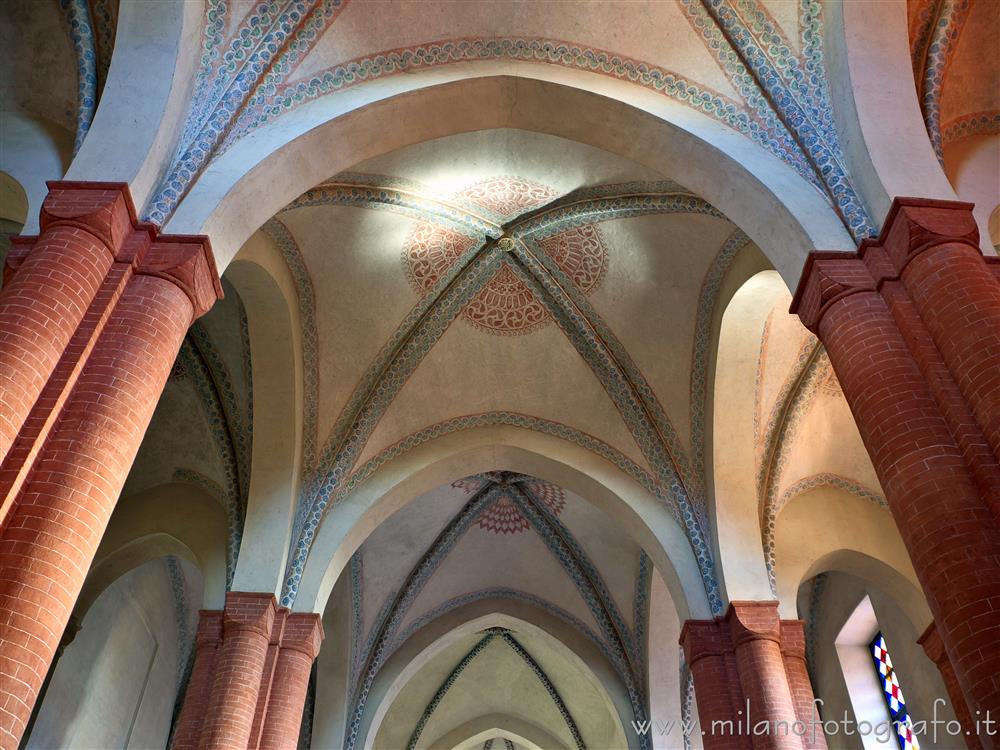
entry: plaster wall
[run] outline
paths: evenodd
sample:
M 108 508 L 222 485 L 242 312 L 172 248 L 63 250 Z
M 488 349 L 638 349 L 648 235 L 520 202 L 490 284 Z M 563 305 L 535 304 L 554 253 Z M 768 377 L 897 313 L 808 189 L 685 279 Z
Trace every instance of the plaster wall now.
M 179 647 L 172 589 L 163 559 L 151 561 L 121 577 L 100 596 L 85 616 L 81 629 L 59 661 L 27 747 L 42 750 L 49 748 L 148 748 L 165 746 L 177 687 Z

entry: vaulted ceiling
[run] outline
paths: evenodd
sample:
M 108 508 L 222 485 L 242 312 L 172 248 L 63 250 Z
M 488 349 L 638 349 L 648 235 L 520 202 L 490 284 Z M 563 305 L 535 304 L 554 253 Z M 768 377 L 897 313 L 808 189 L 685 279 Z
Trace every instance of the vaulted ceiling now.
M 529 3 L 208 0 L 189 31 L 199 38 L 161 167 L 144 174 L 139 213 L 173 232 L 209 231 L 219 255 L 226 295 L 185 340 L 108 537 L 119 544 L 119 525 L 165 498 L 211 503 L 224 520 L 225 582 L 231 585 L 241 558 L 286 559 L 276 590 L 285 606 L 322 609 L 327 633 L 313 698 L 313 735 L 332 747 L 619 747 L 629 717 L 643 715 L 667 693 L 677 711 L 690 706 L 689 678 L 676 653 L 678 617 L 719 615 L 731 590 L 778 597 L 791 618 L 799 585 L 836 544 L 886 558 L 911 575 L 845 399 L 820 344 L 788 313 L 790 276 L 777 260 L 800 250 L 753 240 L 721 206 L 747 206 L 769 175 L 829 219 L 823 229 L 845 249 L 876 230 L 859 175 L 850 173 L 832 105 L 823 9 L 815 0 Z M 1 102 L 21 123 L 4 131 L 22 139 L 30 121 L 47 134 L 63 172 L 87 134 L 103 96 L 120 8 L 109 0 L 18 1 L 0 26 Z M 996 63 L 981 55 L 996 35 L 1000 4 L 984 0 L 909 0 L 907 21 L 914 81 L 928 136 L 954 183 L 988 195 L 975 155 L 1000 124 Z M 262 443 L 294 464 L 291 519 L 261 550 L 241 543 L 256 503 L 252 479 Z M 594 488 L 505 463 L 509 445 L 562 461 L 568 451 L 653 509 L 639 521 L 610 511 Z M 356 524 L 366 487 L 388 497 L 418 471 L 416 453 L 452 439 L 441 476 L 368 522 L 365 533 L 330 550 L 323 541 Z M 484 96 L 441 111 L 406 108 L 419 90 L 462 80 Z M 269 406 L 274 373 L 289 373 L 292 434 L 278 439 L 258 415 Z M 722 166 L 706 180 L 685 133 L 710 141 Z M 606 106 L 608 99 L 676 124 L 665 136 Z M 287 349 L 261 344 L 260 320 L 286 321 Z M 250 266 L 264 268 L 280 294 L 265 298 L 243 273 Z M 54 174 L 22 175 L 6 164 L 34 201 Z M 524 83 L 529 79 L 600 95 L 577 99 Z M 336 582 L 309 582 L 310 567 L 337 567 Z M 486 470 L 468 455 L 484 445 L 498 456 Z M 744 155 L 754 182 L 737 180 L 733 153 Z M 759 229 L 788 220 L 748 210 Z M 669 645 L 650 667 L 647 641 Z M 323 135 L 330 121 L 364 124 Z M 850 518 L 864 518 L 866 533 L 852 533 Z

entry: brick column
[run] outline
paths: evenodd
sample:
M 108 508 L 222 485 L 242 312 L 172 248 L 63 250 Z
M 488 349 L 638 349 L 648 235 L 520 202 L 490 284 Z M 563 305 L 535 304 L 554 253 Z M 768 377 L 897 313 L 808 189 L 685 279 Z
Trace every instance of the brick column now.
M 932 611 L 944 646 L 971 709 L 1000 717 L 1000 650 L 992 646 L 1000 641 L 1000 530 L 997 519 L 976 481 L 971 466 L 941 410 L 941 405 L 914 357 L 914 347 L 901 332 L 878 288 L 886 280 L 877 264 L 878 252 L 866 252 L 864 259 L 845 253 L 816 253 L 808 261 L 793 306 L 807 327 L 816 333 L 826 347 Z M 995 747 L 987 737 L 983 746 Z
M 211 694 L 218 654 L 222 642 L 223 626 L 223 612 L 203 610 L 199 614 L 199 623 L 196 638 L 196 649 L 195 660 L 184 697 L 184 701 L 171 744 L 171 750 L 197 750 L 201 732 Z
M 714 620 L 705 621 L 689 620 L 683 626 L 680 639 L 695 684 L 695 694 L 705 750 L 748 750 L 753 747 L 745 728 L 746 722 L 745 705 L 728 630 Z M 742 721 L 742 730 L 737 723 Z M 720 731 L 723 726 L 729 729 Z
M 803 745 L 806 750 L 826 750 L 827 744 L 815 703 L 813 690 L 807 667 L 804 630 L 802 620 L 782 620 L 780 624 L 781 628 L 781 649 L 787 681 L 791 692 L 797 718 L 802 723 L 804 730 Z
M 964 734 L 967 747 L 971 750 L 982 750 L 983 746 L 980 740 L 974 733 L 975 725 L 958 682 L 957 677 L 945 651 L 943 643 L 938 634 L 934 623 L 932 622 L 918 640 L 927 655 L 937 666 L 942 676 L 948 696 L 957 719 L 962 724 Z
M 980 252 L 978 227 L 972 213 L 973 204 L 912 198 L 896 198 L 888 215 L 877 245 L 885 250 L 957 384 L 972 410 L 992 449 L 994 460 L 1000 460 L 1000 285 Z
M 80 371 L 82 359 L 98 335 L 106 313 L 120 289 L 120 275 L 109 274 L 111 268 L 138 225 L 128 192 L 123 184 L 52 182 L 40 215 L 41 236 L 13 238 L 5 269 L 6 282 L 0 293 L 0 525 L 10 511 L 19 478 L 23 479 L 26 463 L 50 429 Z
M 221 291 L 206 238 L 161 238 L 140 248 L 130 266 L 130 277 L 90 353 L 66 403 L 11 508 L 0 544 L 0 707 L 0 749 L 15 750 L 64 629 L 183 338 L 191 322 L 210 307 Z
M 248 748 L 276 610 L 275 597 L 270 594 L 230 592 L 226 596 L 223 642 L 218 658 L 213 686 L 199 745 L 202 750 L 231 750 L 235 748 Z
M 270 708 L 270 700 L 278 658 L 278 654 L 289 610 L 281 606 L 276 612 L 270 635 L 268 648 L 260 683 L 257 702 L 248 747 L 252 750 L 259 748 L 265 717 Z
M 260 746 L 261 750 L 296 750 L 312 665 L 318 653 L 323 637 L 321 618 L 318 614 L 306 613 L 292 613 L 287 617 L 275 671 Z
M 802 737 L 793 733 L 797 717 L 781 651 L 781 627 L 777 610 L 777 602 L 732 602 L 725 618 L 736 655 L 740 681 L 749 710 L 751 727 L 754 732 L 753 743 L 755 750 L 803 750 Z M 757 735 L 757 727 L 770 726 L 766 734 Z

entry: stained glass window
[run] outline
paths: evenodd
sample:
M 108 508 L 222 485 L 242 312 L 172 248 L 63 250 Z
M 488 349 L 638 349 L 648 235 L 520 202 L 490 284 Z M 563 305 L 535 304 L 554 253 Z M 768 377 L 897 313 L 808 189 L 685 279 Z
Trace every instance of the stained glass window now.
M 901 750 L 919 750 L 919 743 L 913 732 L 912 722 L 907 710 L 905 700 L 882 633 L 879 631 L 872 642 L 870 648 L 879 677 L 883 693 Z

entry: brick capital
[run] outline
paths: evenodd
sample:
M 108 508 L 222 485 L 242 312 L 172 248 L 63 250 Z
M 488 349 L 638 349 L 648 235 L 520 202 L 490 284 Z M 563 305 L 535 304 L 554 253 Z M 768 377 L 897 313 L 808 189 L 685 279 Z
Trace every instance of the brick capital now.
M 324 632 L 320 615 L 313 613 L 290 613 L 286 618 L 284 630 L 281 641 L 281 648 L 299 651 L 307 655 L 310 660 L 317 656 L 324 637 Z
M 942 663 L 948 659 L 944 649 L 944 645 L 936 627 L 936 623 L 933 620 L 918 638 L 917 642 L 923 649 L 930 660 L 940 667 Z
M 780 620 L 780 627 L 781 649 L 783 655 L 790 658 L 796 658 L 805 661 L 806 655 L 804 628 L 804 622 L 801 620 Z
M 50 189 L 41 209 L 39 225 L 43 232 L 57 226 L 72 226 L 88 232 L 102 241 L 112 255 L 116 255 L 125 239 L 138 222 L 127 183 L 102 182 L 49 181 L 46 186 Z
M 256 632 L 269 640 L 277 613 L 277 604 L 273 594 L 264 593 L 232 592 L 226 594 L 226 602 L 223 614 L 225 633 L 243 630 L 248 630 Z
M 193 321 L 205 313 L 224 295 L 216 268 L 210 242 L 207 236 L 160 235 L 152 243 L 147 251 L 139 258 L 136 270 L 138 274 L 159 277 L 177 285 L 189 298 L 193 307 Z
M 199 611 L 199 621 L 196 634 L 196 648 L 200 649 L 205 646 L 217 646 L 221 643 L 223 634 L 223 615 L 222 611 L 204 610 Z
M 973 204 L 965 202 L 901 197 L 896 197 L 893 202 L 878 239 L 864 241 L 861 248 L 862 256 L 873 244 L 882 247 L 890 259 L 897 273 L 901 272 L 914 256 L 935 246 L 946 243 L 968 244 L 978 252 L 979 230 L 972 212 Z
M 738 646 L 752 641 L 767 640 L 781 644 L 781 624 L 777 612 L 778 603 L 774 601 L 761 602 L 757 601 L 733 601 L 730 606 L 724 618 L 728 626 L 734 646 Z
M 731 649 L 727 633 L 721 628 L 718 620 L 689 620 L 684 623 L 681 631 L 679 641 L 684 651 L 686 660 L 689 666 L 692 666 L 698 661 L 706 657 L 722 655 Z
M 869 269 L 856 253 L 838 252 L 817 252 L 811 254 L 807 260 L 790 309 L 791 313 L 797 313 L 805 326 L 815 334 L 818 330 L 820 321 L 828 309 L 838 301 L 856 293 L 876 290 L 876 282 Z

